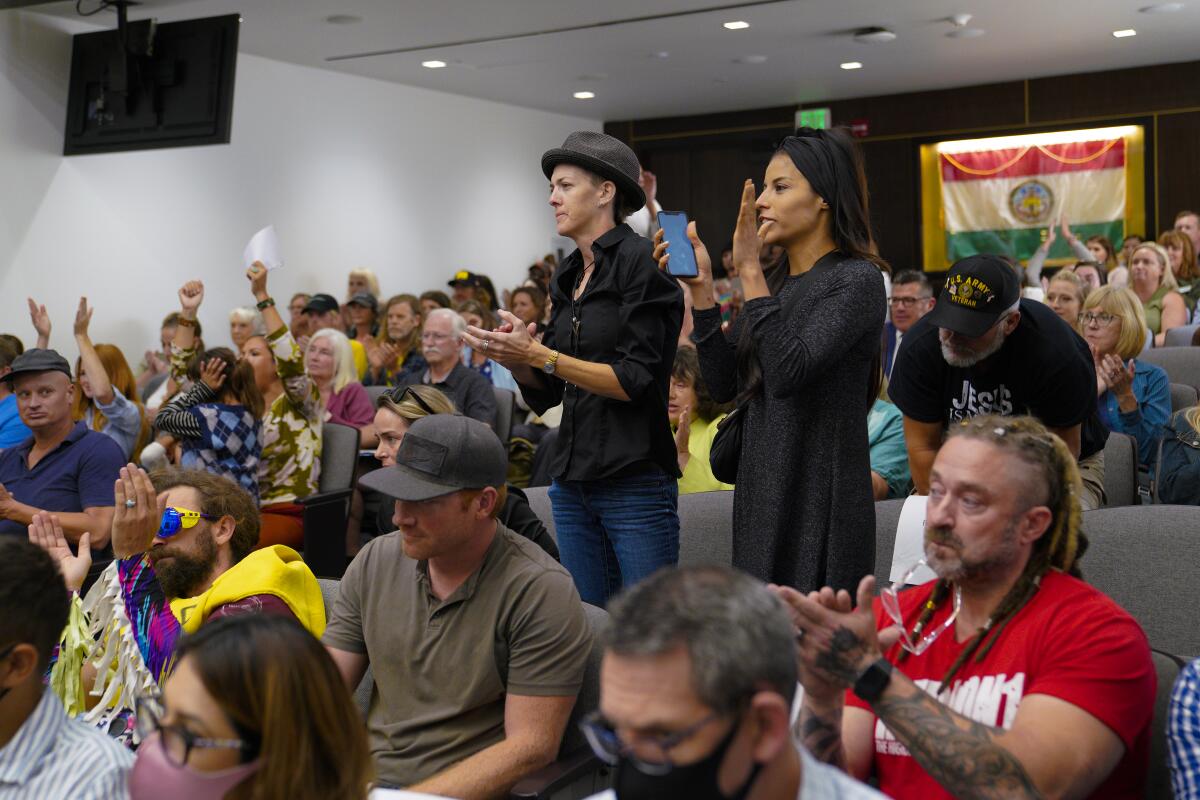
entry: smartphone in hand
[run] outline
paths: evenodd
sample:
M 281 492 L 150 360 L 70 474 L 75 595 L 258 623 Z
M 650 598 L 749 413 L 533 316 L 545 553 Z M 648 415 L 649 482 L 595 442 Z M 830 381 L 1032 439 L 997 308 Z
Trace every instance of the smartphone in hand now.
M 663 232 L 663 238 L 668 243 L 667 252 L 669 259 L 667 265 L 667 274 L 677 277 L 693 278 L 698 276 L 698 269 L 694 249 L 687 234 L 688 220 L 686 213 L 681 211 L 659 211 L 658 220 Z

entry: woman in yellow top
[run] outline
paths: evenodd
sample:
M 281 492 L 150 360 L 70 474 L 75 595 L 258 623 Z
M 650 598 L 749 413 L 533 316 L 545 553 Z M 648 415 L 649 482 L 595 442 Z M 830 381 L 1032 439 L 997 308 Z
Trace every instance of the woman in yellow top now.
M 697 351 L 691 347 L 680 347 L 677 351 L 673 364 L 668 403 L 668 412 L 674 428 L 678 460 L 682 476 L 679 480 L 679 494 L 683 494 L 734 489 L 734 485 L 721 482 L 713 475 L 709 459 L 712 443 L 719 424 L 733 405 L 716 403 L 710 395 L 701 376 Z

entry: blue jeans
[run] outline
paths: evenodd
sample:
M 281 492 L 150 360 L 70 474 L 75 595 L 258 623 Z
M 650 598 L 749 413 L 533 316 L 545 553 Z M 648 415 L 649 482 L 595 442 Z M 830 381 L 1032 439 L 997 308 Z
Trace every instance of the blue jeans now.
M 549 490 L 561 560 L 572 576 L 583 601 L 601 607 L 624 586 L 632 585 L 662 567 L 677 565 L 679 547 L 678 480 L 656 470 L 628 477 L 587 481 L 554 481 Z

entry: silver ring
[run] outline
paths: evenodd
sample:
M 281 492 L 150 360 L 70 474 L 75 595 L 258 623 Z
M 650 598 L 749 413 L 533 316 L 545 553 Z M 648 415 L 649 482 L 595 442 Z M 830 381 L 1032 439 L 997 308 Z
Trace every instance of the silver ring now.
M 484 351 L 487 351 L 490 345 L 491 341 L 492 340 L 486 339 L 484 341 L 483 347 Z
M 136 501 L 128 498 L 125 502 L 125 507 L 131 509 L 137 506 Z

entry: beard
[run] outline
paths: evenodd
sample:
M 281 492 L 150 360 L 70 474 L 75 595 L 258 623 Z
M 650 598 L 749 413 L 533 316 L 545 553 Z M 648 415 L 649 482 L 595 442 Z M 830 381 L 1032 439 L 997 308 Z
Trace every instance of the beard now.
M 210 576 L 216 563 L 217 547 L 211 531 L 206 528 L 195 537 L 194 546 L 191 551 L 185 551 L 174 545 L 161 545 L 152 549 L 148 556 L 150 563 L 154 567 L 158 581 L 167 598 L 183 598 L 193 596 Z
M 963 556 L 964 545 L 961 539 L 950 529 L 942 527 L 927 527 L 925 534 L 925 553 L 927 565 L 939 578 L 956 584 L 969 583 L 987 579 L 997 572 L 1012 565 L 1020 556 L 1020 548 L 1015 535 L 1018 520 L 1012 520 L 1000 540 L 991 551 L 976 559 L 969 559 Z M 950 556 L 939 556 L 935 545 L 941 545 L 953 551 Z
M 980 351 L 976 351 L 952 346 L 950 342 L 938 336 L 943 357 L 950 366 L 958 368 L 970 368 L 999 351 L 1002 347 L 1006 339 L 1006 335 L 1002 327 L 996 331 L 994 340 Z

